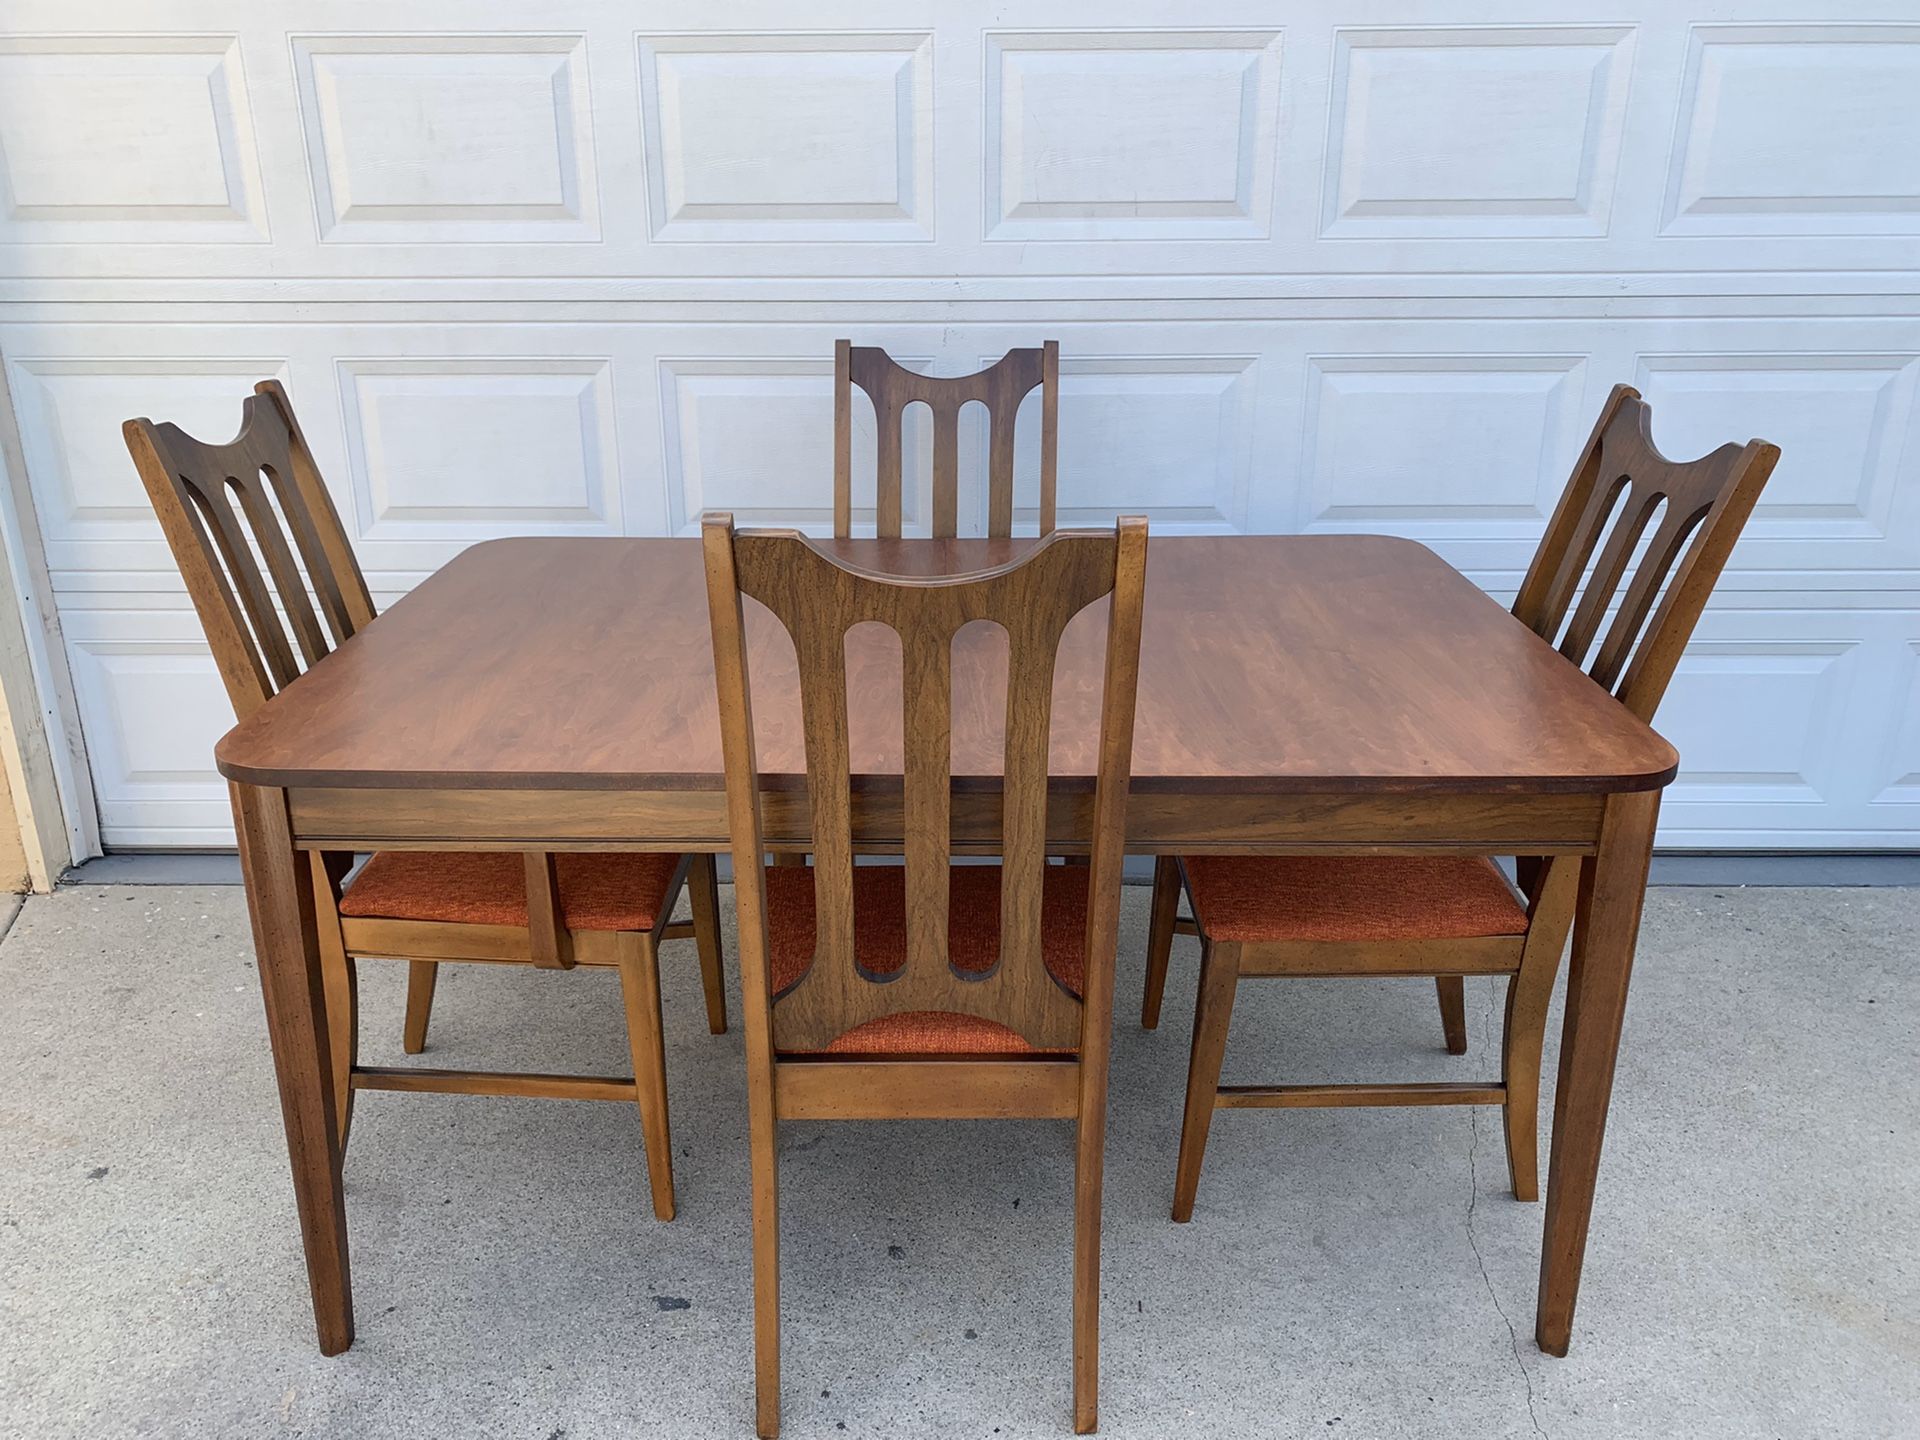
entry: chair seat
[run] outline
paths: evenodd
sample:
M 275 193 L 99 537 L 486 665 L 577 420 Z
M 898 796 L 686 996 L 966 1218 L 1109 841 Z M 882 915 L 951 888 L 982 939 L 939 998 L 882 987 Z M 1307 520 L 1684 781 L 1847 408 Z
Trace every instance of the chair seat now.
M 1379 941 L 1469 938 L 1525 934 L 1528 925 L 1526 907 L 1496 865 L 1484 857 L 1367 856 L 1203 857 L 1183 860 L 1196 920 L 1206 938 L 1238 943 L 1305 941 Z
M 913 1011 L 878 1017 L 835 1038 L 825 1053 L 988 1055 L 1058 1053 L 1037 1050 L 1010 1028 L 987 1019 L 943 1011 Z M 905 965 L 906 927 L 905 870 L 899 866 L 858 866 L 854 872 L 854 945 L 856 962 L 870 974 L 887 975 Z M 766 887 L 772 984 L 777 998 L 803 978 L 814 955 L 816 928 L 813 868 L 769 867 Z M 977 974 L 990 970 L 998 957 L 1000 926 L 1000 866 L 982 865 L 950 868 L 948 950 L 954 969 Z M 1048 866 L 1045 872 L 1042 909 L 1042 961 L 1055 980 L 1077 998 L 1082 994 L 1088 870 L 1081 866 Z
M 388 851 L 375 853 L 347 887 L 339 907 L 341 916 L 524 927 L 529 924 L 523 855 L 516 852 L 432 852 Z M 576 931 L 651 931 L 667 908 L 681 856 L 673 854 L 583 853 L 556 856 L 557 891 L 562 925 Z

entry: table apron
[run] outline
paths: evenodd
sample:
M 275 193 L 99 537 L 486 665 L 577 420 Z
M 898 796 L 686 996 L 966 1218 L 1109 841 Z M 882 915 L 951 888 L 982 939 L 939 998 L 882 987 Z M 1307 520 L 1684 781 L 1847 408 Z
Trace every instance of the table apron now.
M 1605 796 L 1596 794 L 1308 793 L 1262 794 L 1155 791 L 1130 797 L 1126 824 L 1128 849 L 1137 853 L 1370 853 L 1402 851 L 1537 855 L 1594 852 Z M 724 793 L 716 790 L 490 790 L 308 787 L 287 791 L 292 829 L 301 848 L 330 850 L 425 849 L 724 851 L 728 844 Z M 898 789 L 853 795 L 853 823 L 859 850 L 898 852 L 905 834 Z M 953 851 L 990 854 L 998 849 L 1001 805 L 996 793 L 958 792 L 952 802 Z M 769 850 L 809 849 L 810 823 L 804 789 L 766 791 L 762 798 L 763 834 Z M 1049 853 L 1084 854 L 1091 829 L 1091 793 L 1057 792 L 1048 803 Z

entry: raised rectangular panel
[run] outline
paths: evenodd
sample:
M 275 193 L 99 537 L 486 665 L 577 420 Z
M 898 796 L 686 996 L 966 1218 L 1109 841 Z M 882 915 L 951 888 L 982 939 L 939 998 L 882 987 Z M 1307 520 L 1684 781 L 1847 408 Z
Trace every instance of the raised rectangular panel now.
M 262 241 L 267 235 L 259 166 L 237 39 L 231 36 L 106 35 L 102 36 L 0 36 L 0 242 L 175 241 Z
M 1328 138 L 1322 234 L 1329 237 L 1447 238 L 1597 236 L 1606 234 L 1626 108 L 1633 30 L 1622 26 L 1472 26 L 1339 30 L 1336 37 Z
M 1691 32 L 1663 217 L 1665 233 L 1870 235 L 1920 232 L 1920 24 L 1697 25 Z
M 1060 525 L 1109 525 L 1118 514 L 1144 514 L 1158 533 L 1225 533 L 1245 529 L 1251 451 L 1254 356 L 1071 356 L 1061 360 L 1057 520 Z M 1016 526 L 1037 524 L 1042 396 L 1037 389 L 1025 398 L 1016 417 Z M 986 481 L 987 426 L 984 411 L 968 407 L 973 422 L 963 430 L 962 475 L 981 533 L 985 530 L 988 500 Z M 982 356 L 983 366 L 1000 358 Z
M 1885 788 L 1873 797 L 1876 804 L 1920 805 L 1920 640 L 1909 640 L 1901 652 L 1895 692 L 1898 698 L 1884 766 Z
M 833 521 L 833 363 L 830 355 L 819 359 L 663 359 L 660 363 L 664 456 L 671 526 L 680 533 L 693 529 L 706 509 L 728 509 L 742 525 L 791 525 L 830 535 Z M 924 534 L 929 522 L 931 432 L 925 405 L 907 410 L 903 444 L 903 529 Z M 853 392 L 852 516 L 856 529 L 873 525 L 877 443 L 873 408 L 859 389 Z M 894 358 L 909 369 L 925 370 L 928 359 L 901 355 Z
M 292 45 L 321 238 L 332 241 L 579 241 L 599 238 L 585 43 L 578 35 L 295 36 Z
M 213 745 L 233 723 L 233 714 L 208 647 L 200 640 L 72 638 L 68 650 L 104 842 L 109 845 L 213 845 L 229 843 L 231 821 L 226 786 L 213 767 Z M 182 623 L 194 627 L 190 613 Z
M 545 359 L 359 359 L 338 361 L 346 424 L 348 459 L 362 536 L 368 539 L 475 540 L 510 534 L 619 534 L 621 529 L 610 364 L 604 357 Z
M 1825 804 L 1829 773 L 1843 753 L 1836 727 L 1858 642 L 1851 640 L 1696 640 L 1683 656 L 1655 722 L 1681 755 L 1681 773 L 1666 795 L 1674 804 Z
M 24 356 L 10 362 L 9 372 L 35 510 L 53 572 L 115 566 L 124 563 L 115 553 L 116 542 L 159 542 L 160 529 L 120 431 L 124 420 L 141 416 L 174 423 L 198 438 L 217 444 L 231 439 L 239 429 L 243 402 L 260 379 L 288 379 L 284 359 L 50 358 Z
M 932 41 L 927 34 L 879 34 L 824 31 L 792 34 L 644 35 L 637 38 L 652 234 L 666 241 L 919 241 L 932 239 L 933 134 Z
M 1270 233 L 1280 88 L 1280 35 L 1270 31 L 988 33 L 984 82 L 987 239 L 994 240 L 1061 240 L 1263 238 Z
M 1655 440 L 1665 455 L 1690 460 L 1724 443 L 1758 436 L 1779 445 L 1783 453 L 1751 520 L 1748 533 L 1756 538 L 1888 540 L 1920 379 L 1920 358 L 1910 354 L 1645 354 L 1639 359 L 1637 385 L 1655 409 Z M 1903 551 L 1920 560 L 1920 545 L 1902 538 Z
M 1303 469 L 1308 530 L 1387 530 L 1424 539 L 1532 540 L 1538 536 L 1563 487 L 1581 438 L 1584 357 L 1563 355 L 1458 355 L 1450 356 L 1310 356 Z

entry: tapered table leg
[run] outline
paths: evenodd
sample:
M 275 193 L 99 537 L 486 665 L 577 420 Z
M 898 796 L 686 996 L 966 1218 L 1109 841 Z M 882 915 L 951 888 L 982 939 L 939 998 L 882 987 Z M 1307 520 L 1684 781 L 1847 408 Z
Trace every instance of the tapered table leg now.
M 311 871 L 294 849 L 284 790 L 233 784 L 230 788 L 272 1052 L 279 1089 L 320 1348 L 325 1355 L 339 1354 L 350 1346 L 354 1332 L 344 1200 L 329 1061 L 330 1051 Z
M 1657 791 L 1612 795 L 1605 804 L 1597 853 L 1583 862 L 1572 946 L 1551 1145 L 1535 1338 L 1543 1352 L 1566 1355 L 1579 1283 L 1660 798 Z

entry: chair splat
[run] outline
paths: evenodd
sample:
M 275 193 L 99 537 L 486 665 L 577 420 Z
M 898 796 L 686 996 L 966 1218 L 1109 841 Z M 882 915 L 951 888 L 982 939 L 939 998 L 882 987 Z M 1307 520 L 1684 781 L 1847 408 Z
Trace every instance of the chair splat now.
M 242 719 L 373 619 L 374 605 L 351 544 L 279 382 L 261 381 L 243 404 L 242 426 L 233 440 L 217 446 L 204 443 L 172 424 L 134 418 L 123 427 L 130 451 L 183 574 L 237 714 Z
M 902 456 L 905 410 L 914 402 L 928 405 L 933 423 L 932 537 L 953 538 L 958 532 L 958 443 L 960 412 L 967 403 L 980 402 L 988 411 L 989 537 L 1012 535 L 1016 415 L 1025 396 L 1037 387 L 1043 389 L 1039 529 L 1044 534 L 1054 530 L 1057 453 L 1059 347 L 1053 340 L 1039 347 L 1010 350 L 993 365 L 968 376 L 933 377 L 903 368 L 882 349 L 839 340 L 835 352 L 835 536 L 851 536 L 851 478 L 852 390 L 859 387 L 874 404 L 877 431 L 876 532 L 882 538 L 900 538 L 902 531 Z

